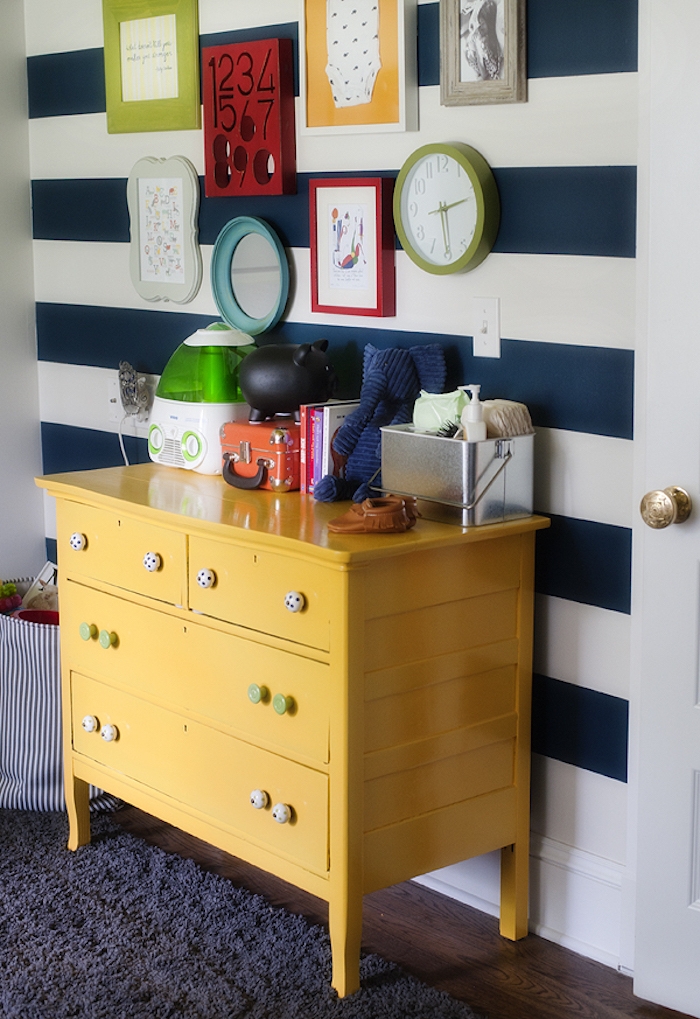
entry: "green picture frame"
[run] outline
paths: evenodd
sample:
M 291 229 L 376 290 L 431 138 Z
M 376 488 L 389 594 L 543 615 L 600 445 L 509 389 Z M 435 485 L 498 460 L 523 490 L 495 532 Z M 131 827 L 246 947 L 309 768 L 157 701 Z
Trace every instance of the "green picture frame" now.
M 108 133 L 114 133 L 198 129 L 201 125 L 201 104 L 199 78 L 199 33 L 197 0 L 103 0 L 105 89 Z

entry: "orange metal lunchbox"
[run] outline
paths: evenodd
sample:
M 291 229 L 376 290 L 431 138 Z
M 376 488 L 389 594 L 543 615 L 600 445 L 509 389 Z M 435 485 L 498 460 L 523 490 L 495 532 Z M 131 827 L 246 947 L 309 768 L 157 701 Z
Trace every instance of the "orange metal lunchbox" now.
M 226 482 L 236 488 L 270 490 L 278 493 L 298 490 L 300 486 L 300 426 L 291 417 L 282 417 L 258 423 L 240 421 L 224 423 L 220 431 L 222 454 L 222 474 Z

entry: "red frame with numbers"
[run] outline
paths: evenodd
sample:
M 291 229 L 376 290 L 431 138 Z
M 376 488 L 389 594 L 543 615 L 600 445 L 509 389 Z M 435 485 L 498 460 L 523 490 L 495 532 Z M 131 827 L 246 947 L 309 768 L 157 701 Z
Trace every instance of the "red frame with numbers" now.
M 291 194 L 296 192 L 295 117 L 292 40 L 273 38 L 204 48 L 202 52 L 202 90 L 205 152 L 205 193 L 207 197 Z

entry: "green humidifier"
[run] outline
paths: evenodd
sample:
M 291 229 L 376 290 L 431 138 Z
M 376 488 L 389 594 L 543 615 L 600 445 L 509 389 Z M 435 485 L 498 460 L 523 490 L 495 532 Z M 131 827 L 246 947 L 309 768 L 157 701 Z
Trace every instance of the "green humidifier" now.
M 239 367 L 243 358 L 256 347 L 251 336 L 223 323 L 214 323 L 188 337 L 175 351 L 166 365 L 157 387 L 152 410 L 148 441 L 149 457 L 155 462 L 208 474 L 221 473 L 220 427 L 227 422 L 247 418 L 248 410 L 239 386 Z

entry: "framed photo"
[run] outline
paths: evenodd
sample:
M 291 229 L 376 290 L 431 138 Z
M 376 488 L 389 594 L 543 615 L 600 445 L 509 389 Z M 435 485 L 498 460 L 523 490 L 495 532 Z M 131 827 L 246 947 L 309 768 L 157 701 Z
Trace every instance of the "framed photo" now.
M 103 0 L 105 83 L 106 91 L 107 129 L 109 133 L 191 129 L 199 129 L 201 122 L 199 74 L 198 0 Z
M 526 52 L 525 43 L 525 0 L 440 0 L 440 62 L 441 105 L 448 106 L 522 102 L 527 100 Z
M 143 157 L 134 165 L 127 181 L 127 200 L 130 218 L 130 272 L 133 285 L 142 298 L 151 302 L 160 300 L 186 304 L 196 296 L 202 281 L 202 261 L 197 232 L 199 201 L 199 182 L 196 169 L 184 156 L 174 156 L 169 158 Z
M 391 316 L 395 314 L 395 269 L 393 221 L 392 214 L 393 178 L 368 178 L 327 178 L 310 180 L 309 185 L 312 311 L 371 316 Z
M 417 50 L 417 0 L 303 0 L 303 9 L 300 24 L 300 53 L 301 131 L 308 134 L 359 133 L 416 130 L 418 125 Z

